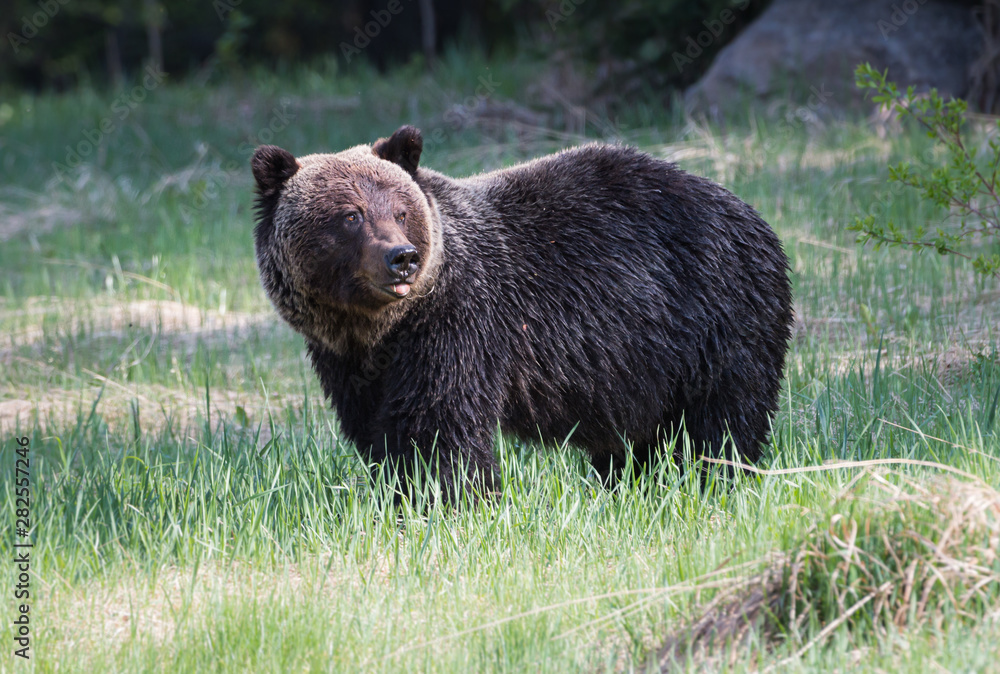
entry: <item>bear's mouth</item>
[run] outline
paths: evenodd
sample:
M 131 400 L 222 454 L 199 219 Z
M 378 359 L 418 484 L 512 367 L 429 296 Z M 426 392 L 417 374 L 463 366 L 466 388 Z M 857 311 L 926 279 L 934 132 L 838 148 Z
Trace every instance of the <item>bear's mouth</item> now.
M 407 296 L 411 292 L 412 281 L 408 280 L 399 280 L 380 285 L 371 284 L 384 294 L 394 299 L 401 299 Z

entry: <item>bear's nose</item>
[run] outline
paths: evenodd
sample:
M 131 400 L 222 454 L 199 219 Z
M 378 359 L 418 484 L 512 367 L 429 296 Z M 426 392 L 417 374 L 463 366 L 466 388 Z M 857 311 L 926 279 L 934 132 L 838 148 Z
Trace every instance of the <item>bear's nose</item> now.
M 411 245 L 395 246 L 386 254 L 385 259 L 388 270 L 394 275 L 400 278 L 405 278 L 416 272 L 419 259 L 419 255 L 415 247 Z

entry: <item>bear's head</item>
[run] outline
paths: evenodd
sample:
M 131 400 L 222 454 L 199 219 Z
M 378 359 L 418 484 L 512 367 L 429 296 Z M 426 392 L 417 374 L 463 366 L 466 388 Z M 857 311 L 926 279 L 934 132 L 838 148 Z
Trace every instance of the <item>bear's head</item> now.
M 370 347 L 421 297 L 431 290 L 441 254 L 441 230 L 436 205 L 415 181 L 423 142 L 419 130 L 405 125 L 389 138 L 333 154 L 315 154 L 297 158 L 277 146 L 258 147 L 251 161 L 257 188 L 255 246 L 262 285 L 278 312 L 295 330 L 333 350 L 342 351 L 352 340 Z

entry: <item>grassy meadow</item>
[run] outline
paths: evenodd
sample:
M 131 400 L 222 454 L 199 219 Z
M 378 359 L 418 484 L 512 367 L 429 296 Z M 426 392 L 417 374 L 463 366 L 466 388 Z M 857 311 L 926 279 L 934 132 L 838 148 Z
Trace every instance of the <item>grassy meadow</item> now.
M 722 129 L 649 104 L 550 116 L 553 129 L 518 121 L 462 124 L 479 110 L 533 98 L 538 63 L 451 54 L 432 76 L 403 67 L 382 79 L 367 71 L 341 75 L 331 67 L 163 84 L 124 94 L 90 89 L 62 95 L 13 92 L 0 97 L 0 509 L 7 533 L 0 539 L 1 671 L 330 672 L 917 671 L 1000 671 L 1000 360 L 1000 285 L 977 277 L 963 260 L 901 250 L 859 249 L 847 227 L 860 214 L 933 224 L 943 214 L 887 183 L 887 162 L 935 157 L 925 135 L 887 122 L 823 122 L 751 113 Z M 338 431 L 296 334 L 277 320 L 259 285 L 253 254 L 251 152 L 257 143 L 272 142 L 297 154 L 334 151 L 385 136 L 406 122 L 424 130 L 423 165 L 457 176 L 498 168 L 588 140 L 622 140 L 714 179 L 756 207 L 780 235 L 791 261 L 797 314 L 780 408 L 760 471 L 727 478 L 719 466 L 706 466 L 707 477 L 666 464 L 642 479 L 605 490 L 571 443 L 551 448 L 498 437 L 504 488 L 496 500 L 458 507 L 394 506 Z M 15 584 L 16 436 L 31 439 L 31 661 L 14 657 Z

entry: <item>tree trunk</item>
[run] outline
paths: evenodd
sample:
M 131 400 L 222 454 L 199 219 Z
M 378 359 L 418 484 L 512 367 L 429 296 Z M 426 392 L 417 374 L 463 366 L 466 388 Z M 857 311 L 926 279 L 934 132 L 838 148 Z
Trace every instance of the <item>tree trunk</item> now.
M 123 68 L 117 34 L 117 28 L 113 27 L 106 28 L 106 66 L 109 79 L 113 87 L 117 89 L 122 87 L 123 82 Z
M 162 72 L 163 64 L 162 39 L 161 38 L 162 18 L 163 8 L 154 0 L 143 0 L 143 10 L 147 33 L 147 38 L 149 53 L 149 60 L 151 64 L 157 72 Z
M 433 0 L 419 0 L 419 5 L 421 17 L 422 41 L 422 47 L 427 64 L 429 68 L 433 68 L 436 54 L 435 48 L 436 42 L 436 24 L 435 13 L 433 5 Z
M 983 36 L 982 54 L 970 67 L 970 88 L 968 97 L 974 108 L 988 114 L 995 114 L 1000 111 L 1000 0 L 987 0 L 976 11 Z

